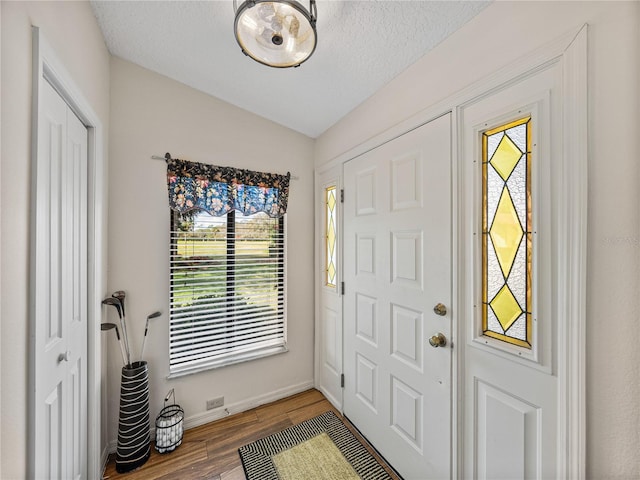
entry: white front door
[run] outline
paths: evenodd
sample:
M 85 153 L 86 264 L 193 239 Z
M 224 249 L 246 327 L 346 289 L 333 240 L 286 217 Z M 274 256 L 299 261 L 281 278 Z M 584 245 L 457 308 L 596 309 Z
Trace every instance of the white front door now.
M 340 291 L 341 275 L 339 267 L 341 259 L 340 244 L 341 185 L 340 178 L 341 165 L 319 174 L 317 184 L 317 204 L 319 208 L 318 216 L 321 222 L 319 230 L 320 262 L 316 274 L 319 287 L 319 320 L 316 333 L 317 369 L 316 375 L 318 388 L 336 408 L 342 409 L 342 388 L 341 384 L 342 366 L 342 300 Z
M 344 275 L 345 285 L 344 308 L 344 413 L 397 471 L 406 479 L 449 478 L 451 469 L 451 316 L 450 312 L 452 291 L 451 272 L 451 116 L 447 114 L 346 163 L 344 167 Z M 437 346 L 438 333 L 448 343 L 439 347 L 429 345 L 431 336 Z
M 60 479 L 78 479 L 87 477 L 87 217 L 87 129 L 47 81 L 42 81 L 38 123 L 38 153 L 34 185 L 35 193 L 31 290 L 33 310 L 32 336 L 34 353 L 33 362 L 34 389 L 33 398 L 35 415 L 32 432 L 33 477 L 37 478 Z

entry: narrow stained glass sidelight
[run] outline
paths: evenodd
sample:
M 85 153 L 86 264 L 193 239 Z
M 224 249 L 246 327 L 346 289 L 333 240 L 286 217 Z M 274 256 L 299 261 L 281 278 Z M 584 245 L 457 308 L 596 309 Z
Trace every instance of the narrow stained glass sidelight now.
M 532 349 L 531 291 L 532 277 L 531 134 L 531 116 L 508 123 L 482 133 L 482 329 L 484 335 L 524 348 Z
M 326 213 L 326 218 L 325 231 L 326 229 L 325 250 L 326 263 L 325 267 L 326 275 L 325 284 L 329 287 L 336 287 L 337 259 L 337 217 L 336 213 L 337 207 L 336 186 L 328 186 L 325 191 Z

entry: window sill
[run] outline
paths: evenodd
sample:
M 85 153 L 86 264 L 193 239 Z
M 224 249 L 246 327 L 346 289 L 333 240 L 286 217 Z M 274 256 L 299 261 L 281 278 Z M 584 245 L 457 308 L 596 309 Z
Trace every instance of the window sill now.
M 286 345 L 272 347 L 255 351 L 239 354 L 219 360 L 208 361 L 185 367 L 180 367 L 170 372 L 166 379 L 173 379 L 206 371 L 255 360 L 263 358 L 288 352 Z

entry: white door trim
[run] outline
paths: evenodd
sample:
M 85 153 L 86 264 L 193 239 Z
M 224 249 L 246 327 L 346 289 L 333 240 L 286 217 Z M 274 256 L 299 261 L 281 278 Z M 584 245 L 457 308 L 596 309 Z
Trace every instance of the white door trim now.
M 100 338 L 101 300 L 103 292 L 105 258 L 103 245 L 105 210 L 104 192 L 106 187 L 104 161 L 104 130 L 101 121 L 37 26 L 32 26 L 33 53 L 32 58 L 32 129 L 31 147 L 32 167 L 32 190 L 35 196 L 38 149 L 38 121 L 40 109 L 40 92 L 44 81 L 48 81 L 60 95 L 87 128 L 88 132 L 88 267 L 88 366 L 87 376 L 88 412 L 88 429 L 87 462 L 89 478 L 100 478 L 107 451 L 101 452 L 101 359 Z M 29 363 L 29 399 L 28 462 L 29 477 L 33 477 L 34 457 L 34 419 L 35 405 L 33 400 L 34 382 L 34 348 L 30 344 Z M 33 330 L 35 319 L 33 308 L 35 262 L 30 263 L 30 297 L 29 328 Z M 32 238 L 30 258 L 34 258 L 35 243 Z
M 561 325 L 558 333 L 559 363 L 560 390 L 559 397 L 559 418 L 566 418 L 566 425 L 559 425 L 559 443 L 563 449 L 559 454 L 558 478 L 579 479 L 586 477 L 586 291 L 587 265 L 588 149 L 588 48 L 587 43 L 588 25 L 584 26 L 562 55 L 564 80 L 563 94 L 563 177 L 559 226 L 561 243 L 558 255 L 561 291 L 559 297 L 558 314 L 567 319 Z
M 457 249 L 453 253 L 453 281 L 457 288 L 453 291 L 454 311 L 460 313 L 465 301 L 459 293 L 464 286 L 459 263 L 464 247 L 458 236 L 464 221 L 461 215 L 457 194 L 464 186 L 459 156 L 462 141 L 459 135 L 459 108 L 499 88 L 521 79 L 554 61 L 562 61 L 564 80 L 563 90 L 571 94 L 563 96 L 563 117 L 564 173 L 560 205 L 562 230 L 560 234 L 559 258 L 562 263 L 559 269 L 558 315 L 567 320 L 558 331 L 559 418 L 566 420 L 558 425 L 558 478 L 576 479 L 584 478 L 586 470 L 586 438 L 585 381 L 586 335 L 587 169 L 588 152 L 587 25 L 581 25 L 502 69 L 395 125 L 316 168 L 316 175 L 369 151 L 448 112 L 452 112 L 454 124 L 452 161 L 453 225 L 452 240 Z M 452 478 L 458 478 L 463 470 L 463 424 L 464 360 L 460 348 L 453 357 L 452 452 Z M 458 341 L 458 332 L 464 328 L 465 316 L 455 313 L 453 319 L 453 341 Z M 316 242 L 316 262 L 320 253 Z

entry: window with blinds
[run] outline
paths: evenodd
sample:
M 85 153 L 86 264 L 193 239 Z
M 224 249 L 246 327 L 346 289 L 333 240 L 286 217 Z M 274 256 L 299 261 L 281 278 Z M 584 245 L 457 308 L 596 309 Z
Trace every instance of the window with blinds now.
M 227 365 L 286 351 L 286 333 L 284 267 L 285 250 L 284 217 L 272 218 L 263 212 L 246 216 L 236 210 L 217 218 L 206 213 L 182 215 L 172 210 L 171 215 L 171 244 L 170 267 L 171 280 L 170 303 L 170 373 L 174 375 Z

